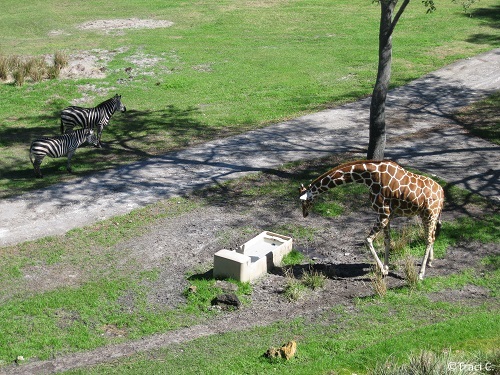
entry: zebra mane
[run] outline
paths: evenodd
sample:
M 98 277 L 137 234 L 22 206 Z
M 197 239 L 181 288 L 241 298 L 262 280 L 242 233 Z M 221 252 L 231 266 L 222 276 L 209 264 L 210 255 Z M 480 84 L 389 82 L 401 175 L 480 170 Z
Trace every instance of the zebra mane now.
M 116 95 L 111 98 L 108 99 L 102 102 L 95 107 L 95 108 L 99 108 L 105 106 L 110 103 L 112 102 L 116 102 L 117 98 L 119 101 L 120 97 L 117 93 Z

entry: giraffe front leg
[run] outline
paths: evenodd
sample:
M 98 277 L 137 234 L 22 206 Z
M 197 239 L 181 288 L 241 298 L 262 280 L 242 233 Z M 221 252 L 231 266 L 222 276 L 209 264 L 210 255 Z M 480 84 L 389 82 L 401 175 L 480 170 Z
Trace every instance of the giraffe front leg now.
M 390 221 L 388 221 L 386 226 L 384 228 L 384 242 L 385 248 L 384 261 L 384 265 L 385 269 L 389 270 L 389 253 L 391 244 L 390 227 Z
M 381 272 L 384 276 L 388 275 L 388 267 L 383 264 L 382 263 L 377 254 L 374 248 L 373 243 L 373 239 L 375 238 L 376 234 L 372 236 L 368 236 L 365 240 L 366 245 L 369 249 L 372 254 L 377 265 Z
M 384 216 L 379 216 L 378 220 L 376 224 L 372 229 L 369 235 L 365 240 L 365 244 L 369 249 L 371 253 L 381 272 L 384 276 L 388 275 L 388 268 L 387 264 L 384 265 L 379 258 L 373 245 L 373 241 L 379 232 L 386 227 L 389 222 L 388 217 Z M 386 256 L 386 264 L 387 262 L 387 254 Z

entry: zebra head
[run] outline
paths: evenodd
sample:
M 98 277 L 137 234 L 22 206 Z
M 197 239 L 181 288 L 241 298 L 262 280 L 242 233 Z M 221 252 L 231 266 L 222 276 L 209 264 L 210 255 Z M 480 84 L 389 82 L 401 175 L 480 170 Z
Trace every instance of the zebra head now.
M 115 100 L 115 111 L 125 112 L 126 110 L 126 108 L 121 101 L 121 95 L 116 94 L 114 98 Z
M 86 141 L 90 144 L 91 144 L 97 147 L 99 146 L 99 142 L 98 138 L 93 129 L 85 129 L 84 133 L 86 137 Z

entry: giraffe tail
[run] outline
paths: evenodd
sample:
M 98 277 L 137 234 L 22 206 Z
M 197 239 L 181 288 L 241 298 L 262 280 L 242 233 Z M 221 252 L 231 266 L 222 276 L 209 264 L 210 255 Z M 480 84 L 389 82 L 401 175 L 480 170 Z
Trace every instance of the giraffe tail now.
M 441 219 L 439 216 L 437 223 L 436 222 L 435 237 L 437 238 L 439 235 L 441 230 L 442 224 Z

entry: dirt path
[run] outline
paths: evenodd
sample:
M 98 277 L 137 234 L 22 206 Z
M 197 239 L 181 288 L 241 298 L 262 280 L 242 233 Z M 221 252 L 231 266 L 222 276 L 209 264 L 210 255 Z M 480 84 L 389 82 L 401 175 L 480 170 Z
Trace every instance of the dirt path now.
M 174 196 L 211 184 L 238 177 L 245 173 L 271 168 L 285 162 L 319 157 L 334 152 L 357 151 L 363 154 L 368 141 L 367 136 L 369 98 L 355 103 L 309 115 L 238 136 L 214 141 L 195 147 L 108 171 L 99 172 L 88 178 L 78 179 L 0 202 L 0 246 L 62 233 L 74 228 L 117 215 L 162 199 Z M 391 91 L 388 100 L 388 143 L 385 156 L 403 164 L 438 175 L 448 181 L 494 199 L 500 199 L 498 158 L 500 147 L 470 136 L 449 118 L 457 108 L 468 104 L 491 92 L 500 90 L 500 48 L 476 57 L 458 62 L 421 78 L 404 87 Z
M 321 157 L 332 153 L 353 152 L 365 153 L 369 100 L 359 102 L 271 126 L 265 129 L 213 142 L 114 170 L 97 173 L 90 178 L 78 180 L 0 202 L 0 246 L 53 234 L 61 234 L 70 229 L 129 211 L 137 207 L 256 171 L 266 170 L 288 161 Z M 459 107 L 468 104 L 493 91 L 500 90 L 500 50 L 495 50 L 472 59 L 461 61 L 424 77 L 390 93 L 388 106 L 389 140 L 387 156 L 406 165 L 436 174 L 444 179 L 493 199 L 499 200 L 498 169 L 499 147 L 468 135 L 449 117 Z M 326 287 L 295 303 L 289 303 L 280 295 L 284 277 L 279 272 L 266 276 L 254 286 L 250 305 L 237 312 L 223 315 L 203 324 L 124 343 L 59 357 L 45 361 L 34 360 L 20 366 L 0 367 L 0 373 L 19 374 L 45 374 L 111 361 L 137 353 L 224 332 L 243 330 L 300 315 L 312 319 L 338 303 L 351 307 L 353 298 L 369 294 L 371 290 L 366 274 L 372 260 L 355 238 L 368 229 L 373 220 L 373 214 L 367 206 L 356 213 L 336 219 L 334 231 L 329 220 L 316 217 L 306 224 L 317 226 L 318 232 L 309 252 L 317 258 L 316 265 L 329 276 Z M 262 202 L 251 202 L 251 212 L 246 202 L 210 206 L 179 218 L 162 220 L 144 236 L 122 245 L 124 257 L 134 257 L 146 269 L 168 259 L 168 265 L 152 288 L 154 301 L 170 307 L 182 301 L 178 298 L 186 283 L 185 274 L 199 263 L 208 263 L 220 246 L 214 239 L 221 230 L 228 232 L 244 225 L 265 228 L 277 223 L 292 225 L 301 219 L 300 209 L 286 201 L 271 213 L 270 203 L 263 197 Z M 427 275 L 442 275 L 477 265 L 479 259 L 498 250 L 495 245 L 461 244 L 448 252 L 446 258 L 437 260 Z M 47 281 L 52 289 L 65 282 L 63 270 L 46 268 L 33 271 L 29 278 L 40 287 Z M 488 299 L 479 290 L 465 292 L 460 298 Z M 394 287 L 403 283 L 399 275 L 393 273 L 388 279 L 389 286 Z M 189 253 L 179 255 L 178 249 L 191 249 Z M 445 212 L 446 220 L 456 213 Z M 79 275 L 80 282 L 85 282 L 84 275 Z

